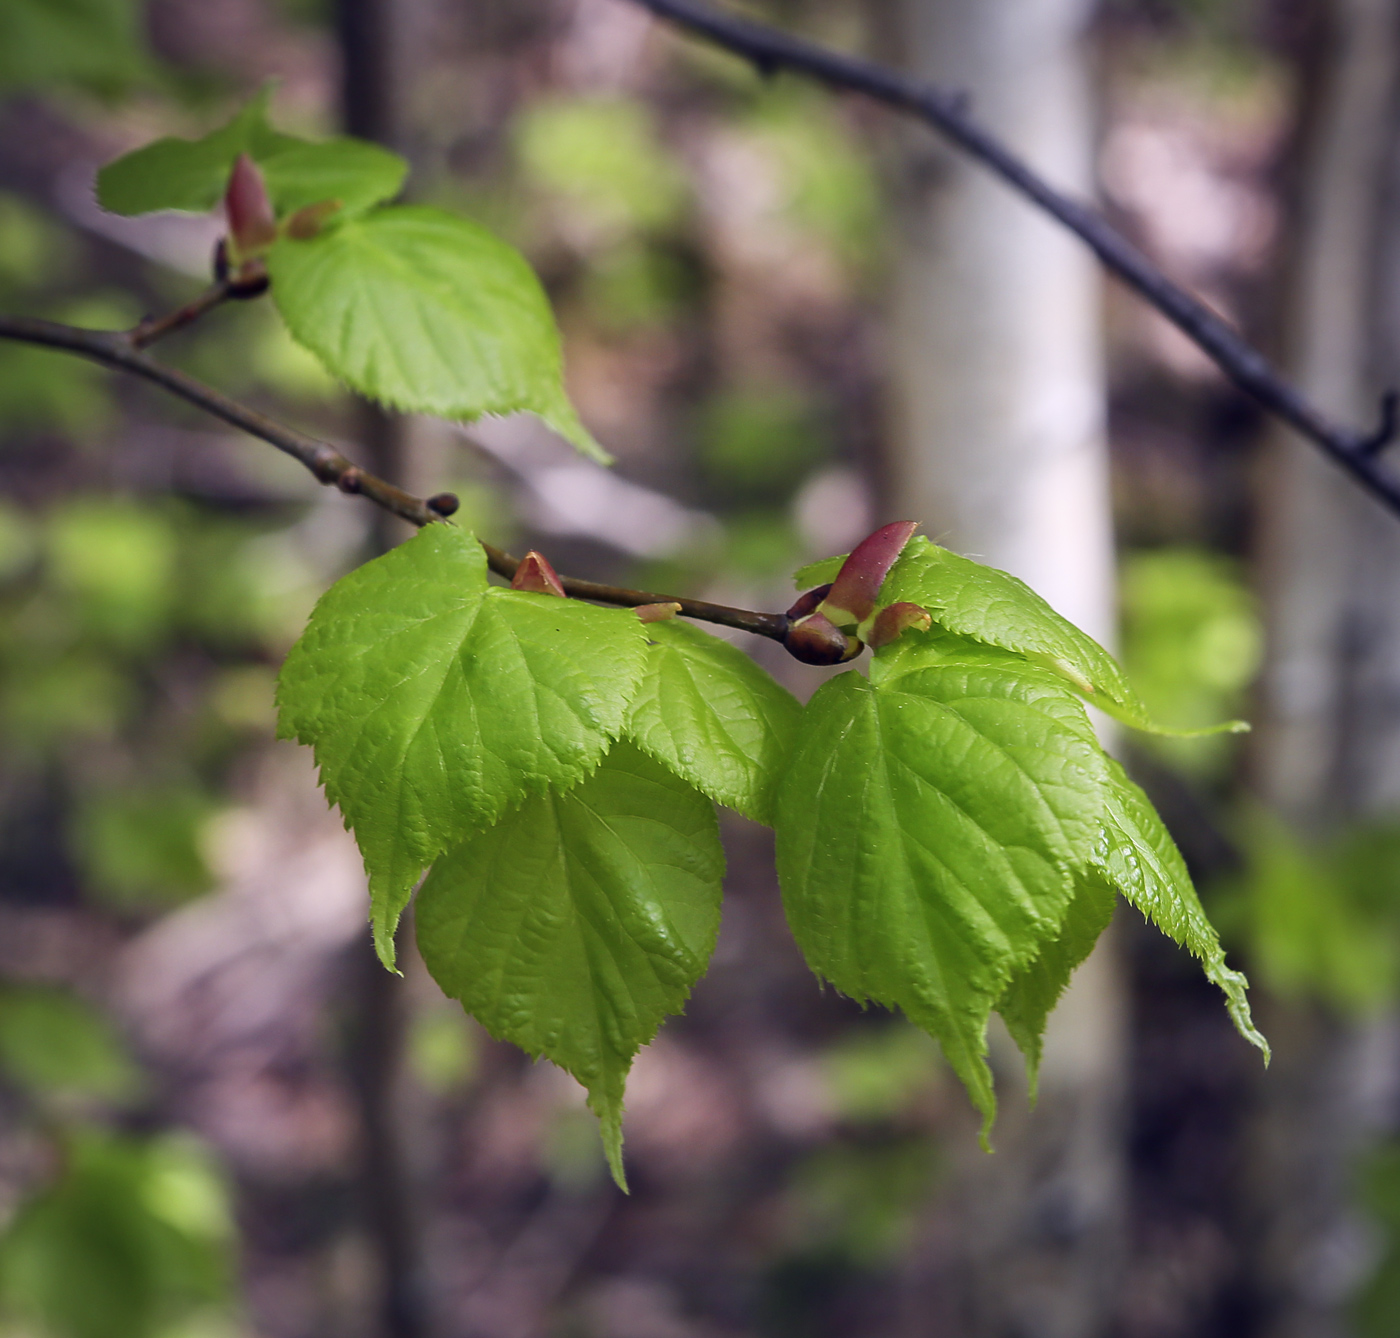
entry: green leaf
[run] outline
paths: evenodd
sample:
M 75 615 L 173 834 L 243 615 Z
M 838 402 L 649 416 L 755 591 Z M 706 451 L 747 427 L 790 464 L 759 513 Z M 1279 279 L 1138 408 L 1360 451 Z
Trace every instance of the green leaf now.
M 1116 761 L 1109 759 L 1110 785 L 1105 810 L 1104 837 L 1095 862 L 1120 893 L 1162 931 L 1194 954 L 1202 963 L 1206 976 L 1225 993 L 1229 1014 L 1241 1035 L 1263 1053 L 1266 1063 L 1271 1053 L 1267 1042 L 1253 1023 L 1246 995 L 1247 981 L 1242 974 L 1227 967 L 1218 935 L 1206 916 L 1179 851 L 1147 797 Z
M 148 72 L 147 59 L 141 45 L 139 6 L 132 0 L 4 0 L 0 5 L 0 92 L 24 88 L 46 89 L 57 83 L 71 83 L 103 93 L 117 92 Z
M 777 860 L 788 918 L 811 967 L 845 993 L 898 1008 L 935 1036 L 990 1126 L 996 1103 L 984 1057 L 986 1018 L 1014 975 L 1060 932 L 1080 871 L 1092 862 L 1100 830 L 1107 767 L 1081 704 L 1049 676 L 1029 678 L 991 666 L 948 665 L 905 674 L 877 687 L 850 671 L 824 684 L 806 707 L 795 752 L 778 797 Z
M 210 1331 L 206 1326 L 225 1318 L 233 1328 L 234 1236 L 227 1187 L 202 1147 L 179 1135 L 139 1139 L 81 1126 L 62 1135 L 52 1157 L 56 1179 L 19 1206 L 0 1239 L 0 1290 L 8 1328 L 19 1318 L 21 1331 L 59 1338 L 139 1338 Z
M 536 276 L 519 253 L 474 222 L 425 206 L 386 207 L 330 227 L 311 240 L 279 239 L 268 257 L 274 299 L 295 338 L 315 353 L 334 374 L 361 393 L 401 409 L 466 420 L 525 411 L 534 413 L 588 456 L 604 461 L 608 458 L 579 421 L 563 389 L 561 348 L 550 307 Z
M 1113 657 L 1086 634 L 1055 612 L 1042 598 L 1016 577 L 960 556 L 917 536 L 908 543 L 880 591 L 881 604 L 910 601 L 927 608 L 936 623 L 954 633 L 1017 653 L 1052 670 L 1095 705 L 1121 721 L 1140 730 L 1183 737 L 1248 729 L 1242 722 L 1231 722 L 1201 730 L 1173 731 L 1155 724 Z
M 471 536 L 455 526 L 433 524 L 404 544 L 344 577 L 323 596 L 278 678 L 279 733 L 313 745 L 328 800 L 339 805 L 360 846 L 369 875 L 377 949 L 387 965 L 393 965 L 393 929 L 420 873 L 439 853 L 493 822 L 527 795 L 573 784 L 591 771 L 620 732 L 646 658 L 644 627 L 631 610 L 598 608 L 578 601 L 488 587 L 484 554 Z
M 794 739 L 801 708 L 796 699 L 739 649 L 689 624 L 671 620 L 646 625 L 651 643 L 645 674 L 631 705 L 627 733 L 637 744 L 702 793 L 756 821 L 772 824 L 775 788 Z
M 1016 974 L 995 1006 L 1026 1059 L 1031 1101 L 1035 1099 L 1044 1030 L 1049 1017 L 1076 968 L 1083 962 L 1112 918 L 1115 902 L 1114 888 L 1095 870 L 1081 875 L 1059 936 L 1042 944 L 1040 953 Z
M 571 790 L 534 798 L 438 860 L 419 894 L 416 916 L 419 947 L 433 977 L 495 1036 L 555 1061 L 589 1090 L 589 1104 L 600 1119 L 612 1174 L 623 1187 L 620 1125 L 626 1076 L 636 1052 L 653 1038 L 664 1016 L 680 1010 L 693 984 L 705 970 L 717 936 L 724 860 L 711 802 L 626 742 L 618 744 L 591 776 Z
M 833 582 L 847 555 L 843 554 L 821 559 L 808 564 L 797 571 L 793 578 L 795 589 L 803 591 Z
M 0 1061 L 10 1079 L 38 1096 L 78 1096 L 121 1103 L 141 1093 L 141 1076 L 109 1021 L 84 1001 L 67 992 L 44 986 L 11 987 L 0 991 Z
M 282 149 L 259 156 L 255 147 L 253 155 L 262 170 L 271 201 L 279 218 L 307 205 L 338 199 L 345 215 L 358 213 L 400 194 L 407 171 L 407 163 L 401 157 L 371 142 L 340 136 L 323 142 L 294 141 Z
M 159 210 L 210 211 L 222 200 L 234 160 L 246 151 L 261 167 L 275 211 L 279 217 L 309 204 L 338 198 L 346 213 L 358 212 L 398 194 L 408 167 L 402 158 L 373 143 L 343 137 L 316 144 L 272 130 L 266 119 L 271 89 L 264 88 L 225 125 L 196 141 L 165 137 L 119 158 L 98 171 L 97 196 L 103 209 L 130 216 Z

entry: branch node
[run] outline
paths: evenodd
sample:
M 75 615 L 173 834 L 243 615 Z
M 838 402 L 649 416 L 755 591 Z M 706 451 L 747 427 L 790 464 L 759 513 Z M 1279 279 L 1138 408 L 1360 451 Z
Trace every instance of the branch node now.
M 347 494 L 357 494 L 361 492 L 365 476 L 364 472 L 359 466 L 351 465 L 339 473 L 335 480 L 336 486 L 343 492 Z
M 1379 423 L 1373 432 L 1363 438 L 1358 444 L 1358 453 L 1368 457 L 1375 456 L 1393 441 L 1400 426 L 1400 391 L 1391 388 L 1381 398 Z

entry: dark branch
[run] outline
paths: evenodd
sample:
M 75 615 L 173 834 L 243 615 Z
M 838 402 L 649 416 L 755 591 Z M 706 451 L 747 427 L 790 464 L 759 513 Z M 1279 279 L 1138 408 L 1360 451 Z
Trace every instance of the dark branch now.
M 146 316 L 124 336 L 131 347 L 138 350 L 146 348 L 166 335 L 189 325 L 234 295 L 229 280 L 222 277 L 189 303 L 161 317 Z
M 1376 455 L 1394 440 L 1400 421 L 1400 393 L 1393 389 L 1388 391 L 1382 396 L 1379 422 L 1375 430 L 1361 442 L 1361 449 L 1368 455 Z
M 30 318 L 0 316 L 0 338 L 49 347 L 78 355 L 146 379 L 229 424 L 263 440 L 302 463 L 321 483 L 338 487 L 343 492 L 365 496 L 388 511 L 418 526 L 444 522 L 445 493 L 424 501 L 356 465 L 329 444 L 292 429 L 229 398 L 188 375 L 155 360 L 135 347 L 130 333 L 97 331 Z M 572 597 L 627 607 L 674 602 L 685 616 L 783 641 L 789 627 L 787 616 L 740 609 L 697 600 L 561 577 L 564 590 Z M 520 560 L 480 540 L 492 571 L 510 580 Z
M 1400 514 L 1400 480 L 1375 457 L 1394 432 L 1394 409 L 1383 406 L 1381 432 L 1365 434 L 1332 422 L 1268 364 L 1268 360 L 1204 303 L 1176 285 L 1093 209 L 1059 192 L 969 116 L 967 96 L 947 93 L 880 65 L 836 53 L 755 22 L 725 14 L 693 0 L 631 0 L 655 14 L 704 37 L 764 71 L 784 69 L 811 77 L 835 88 L 858 92 L 927 123 L 1083 240 L 1106 267 L 1166 317 L 1210 357 L 1238 387 L 1322 449 L 1393 512 Z

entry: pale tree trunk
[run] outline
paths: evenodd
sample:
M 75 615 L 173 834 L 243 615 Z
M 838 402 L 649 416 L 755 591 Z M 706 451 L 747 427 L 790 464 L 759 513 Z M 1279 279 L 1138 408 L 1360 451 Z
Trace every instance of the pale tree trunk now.
M 1400 525 L 1308 446 L 1281 434 L 1269 444 L 1263 476 L 1261 554 L 1270 642 L 1253 776 L 1258 794 L 1296 831 L 1322 836 L 1356 819 L 1395 813 L 1400 806 Z M 1375 418 L 1380 390 L 1400 383 L 1400 88 L 1400 7 L 1395 0 L 1328 0 L 1321 6 L 1325 38 L 1307 124 L 1289 310 L 1290 370 L 1313 401 L 1342 421 L 1364 424 Z M 1276 1058 L 1262 1090 L 1254 1172 L 1255 1211 L 1260 1231 L 1255 1283 L 1269 1338 L 1326 1338 L 1348 1332 L 1341 1309 L 1358 1261 L 1346 1200 L 1352 1162 L 1371 1129 L 1394 1120 L 1392 1022 L 1350 1026 L 1311 1010 L 1278 1008 L 1269 1020 Z
M 1024 578 L 1068 618 L 1104 641 L 1113 641 L 1112 550 L 1104 425 L 1105 397 L 1098 272 L 1082 246 L 982 171 L 925 136 L 911 137 L 898 186 L 900 231 L 892 313 L 893 433 L 886 511 L 921 521 L 927 534 L 948 546 Z M 1001 1335 L 1089 1338 L 1107 1330 L 1122 1257 L 1122 1086 L 1126 1000 L 1108 939 L 1079 972 L 1050 1025 L 1037 1110 L 1029 1116 L 1014 1057 L 992 1038 L 1003 1109 L 991 1158 L 969 1147 L 949 1152 L 958 1163 L 931 1237 L 932 1286 L 923 1298 L 942 1316 L 938 1330 L 911 1313 L 908 1332 L 991 1338 Z M 977 117 L 1056 184 L 1083 195 L 1092 194 L 1093 100 L 1084 44 L 1089 0 L 901 0 L 899 46 L 909 69 L 948 88 L 966 91 Z

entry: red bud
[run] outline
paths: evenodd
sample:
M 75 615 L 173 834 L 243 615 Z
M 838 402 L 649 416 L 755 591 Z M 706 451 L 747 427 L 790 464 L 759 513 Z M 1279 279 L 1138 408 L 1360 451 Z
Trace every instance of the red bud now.
M 526 554 L 519 564 L 511 583 L 512 589 L 563 597 L 567 597 L 557 574 L 547 559 L 537 551 L 532 550 Z
M 681 610 L 681 604 L 673 601 L 635 605 L 635 613 L 643 623 L 650 623 L 674 618 Z
M 918 521 L 890 523 L 869 535 L 852 551 L 843 564 L 821 608 L 837 625 L 858 624 L 864 621 L 874 609 L 881 585 L 904 546 L 917 527 Z
M 843 632 L 821 613 L 811 613 L 794 621 L 789 628 L 783 643 L 790 654 L 802 662 L 815 665 L 835 665 L 853 658 L 862 651 L 863 642 Z
M 276 238 L 275 218 L 261 173 L 247 153 L 241 153 L 234 163 L 224 201 L 234 256 L 241 261 L 267 248 Z
M 907 630 L 914 628 L 923 631 L 931 626 L 932 619 L 928 611 L 921 606 L 910 602 L 897 602 L 882 609 L 876 616 L 869 634 L 869 644 L 873 650 L 894 642 Z

